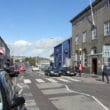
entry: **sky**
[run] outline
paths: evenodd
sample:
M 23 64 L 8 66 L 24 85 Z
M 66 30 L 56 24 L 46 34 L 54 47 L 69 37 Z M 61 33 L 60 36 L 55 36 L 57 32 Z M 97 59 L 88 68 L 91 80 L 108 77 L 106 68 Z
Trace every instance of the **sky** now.
M 72 26 L 70 22 L 71 19 L 73 18 L 85 8 L 89 5 L 89 0 L 0 0 L 0 35 L 6 43 L 10 49 L 11 55 L 18 56 L 32 56 L 49 57 L 53 52 L 53 47 L 72 36 Z M 93 1 L 95 0 L 90 0 Z

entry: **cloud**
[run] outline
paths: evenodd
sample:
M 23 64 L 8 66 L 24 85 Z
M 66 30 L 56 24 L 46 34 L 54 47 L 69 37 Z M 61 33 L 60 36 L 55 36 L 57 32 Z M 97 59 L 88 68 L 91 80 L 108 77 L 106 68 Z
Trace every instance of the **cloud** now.
M 20 41 L 16 41 L 15 40 L 14 45 L 19 47 L 23 46 L 23 47 L 32 45 L 31 42 L 26 41 L 22 40 L 18 40 Z
M 57 45 L 63 41 L 65 39 L 61 38 L 43 38 L 45 39 L 41 39 L 34 42 L 27 41 L 23 40 L 19 40 L 12 43 L 7 43 L 9 48 L 10 48 L 10 51 L 11 55 L 18 56 L 36 56 L 45 57 L 49 58 L 49 57 L 53 52 L 53 47 Z

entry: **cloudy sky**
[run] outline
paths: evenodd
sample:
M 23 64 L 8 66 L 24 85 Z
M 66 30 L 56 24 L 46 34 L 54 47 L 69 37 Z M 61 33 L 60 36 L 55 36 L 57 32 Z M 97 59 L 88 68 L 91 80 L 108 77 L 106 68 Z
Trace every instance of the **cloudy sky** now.
M 29 56 L 38 56 L 45 57 L 49 58 L 50 56 L 53 52 L 53 47 L 60 43 L 64 40 L 63 38 L 59 38 L 55 37 L 57 38 L 51 38 L 41 39 L 34 42 L 22 40 L 19 40 L 9 44 L 10 43 L 7 43 L 11 51 L 11 53 L 14 53 L 11 55 L 20 56 L 26 56 L 24 55 Z
M 26 56 L 44 56 L 49 57 L 49 56 L 52 52 L 52 48 L 59 43 L 64 40 L 72 36 L 72 26 L 70 22 L 71 19 L 73 18 L 85 8 L 89 5 L 90 1 L 90 0 L 4 0 L 0 0 L 0 36 L 2 37 L 9 47 L 11 51 L 11 55 L 17 55 L 17 56 L 21 55 Z M 93 0 L 91 0 L 91 1 L 95 1 Z

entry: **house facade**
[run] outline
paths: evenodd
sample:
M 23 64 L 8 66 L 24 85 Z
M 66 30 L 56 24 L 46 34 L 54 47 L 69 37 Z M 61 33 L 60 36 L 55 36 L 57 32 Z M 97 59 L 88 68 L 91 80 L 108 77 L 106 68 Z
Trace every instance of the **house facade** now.
M 88 73 L 92 73 L 97 74 L 99 73 L 102 62 L 106 62 L 109 66 L 110 64 L 110 0 L 95 0 L 92 4 L 92 10 L 91 12 L 91 7 L 89 6 L 86 8 L 76 16 L 70 21 L 72 25 L 72 49 L 71 57 L 72 63 L 75 65 L 79 65 L 77 64 L 82 63 L 85 68 L 84 71 Z M 92 15 L 93 13 L 93 17 Z

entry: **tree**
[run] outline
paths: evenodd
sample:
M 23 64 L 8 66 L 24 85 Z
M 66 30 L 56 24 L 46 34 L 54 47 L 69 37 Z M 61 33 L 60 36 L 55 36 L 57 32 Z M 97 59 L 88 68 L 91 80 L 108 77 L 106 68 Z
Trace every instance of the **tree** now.
M 26 57 L 25 60 L 25 62 L 29 62 L 29 64 L 35 66 L 36 64 L 36 58 L 34 57 Z

